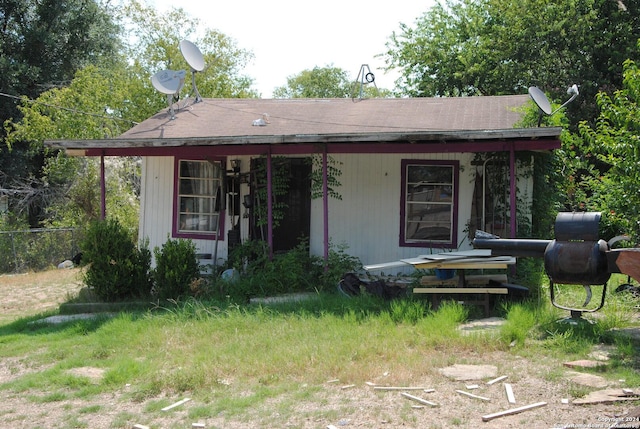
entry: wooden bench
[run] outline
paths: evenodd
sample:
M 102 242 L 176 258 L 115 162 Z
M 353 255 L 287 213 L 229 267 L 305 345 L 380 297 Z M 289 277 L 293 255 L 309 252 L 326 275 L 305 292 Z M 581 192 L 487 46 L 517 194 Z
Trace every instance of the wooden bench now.
M 509 293 L 508 288 L 504 287 L 430 287 L 426 288 L 418 287 L 413 289 L 413 294 L 429 294 L 433 299 L 433 308 L 437 309 L 442 301 L 450 298 L 459 296 L 464 304 L 477 305 L 481 305 L 484 309 L 485 317 L 489 317 L 491 310 L 490 306 L 492 295 L 506 295 Z M 477 296 L 473 299 L 463 299 L 466 297 L 468 298 L 472 296 Z M 482 299 L 476 298 L 481 295 Z

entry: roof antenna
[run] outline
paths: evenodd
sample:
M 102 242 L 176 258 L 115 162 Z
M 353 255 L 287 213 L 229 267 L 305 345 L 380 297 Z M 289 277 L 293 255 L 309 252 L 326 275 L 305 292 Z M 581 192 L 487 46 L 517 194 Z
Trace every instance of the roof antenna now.
M 359 85 L 359 94 L 358 98 L 363 100 L 364 96 L 364 89 L 365 85 L 371 84 L 375 85 L 376 91 L 378 91 L 377 85 L 375 83 L 375 76 L 372 72 L 368 64 L 362 64 L 360 70 L 356 79 L 356 85 L 360 84 Z M 352 99 L 355 98 L 352 92 Z
M 550 103 L 544 92 L 535 86 L 529 87 L 528 91 L 531 98 L 536 104 L 539 108 L 540 113 L 538 120 L 538 127 L 540 127 L 543 113 L 549 116 L 553 115 L 558 111 L 566 106 L 574 100 L 579 94 L 578 86 L 575 84 L 567 89 L 567 94 L 571 95 L 570 99 L 568 100 L 555 110 L 552 111 L 552 108 Z
M 196 85 L 195 77 L 196 73 L 204 70 L 205 64 L 203 55 L 197 46 L 188 40 L 182 40 L 179 44 L 179 48 L 183 56 L 187 63 L 191 68 L 192 78 L 192 86 L 195 96 L 195 103 L 201 102 L 202 100 Z
M 166 95 L 171 119 L 175 119 L 174 103 L 179 97 L 179 91 L 183 88 L 186 71 L 184 70 L 177 71 L 169 70 L 163 70 L 158 72 L 151 77 L 152 84 L 156 90 Z

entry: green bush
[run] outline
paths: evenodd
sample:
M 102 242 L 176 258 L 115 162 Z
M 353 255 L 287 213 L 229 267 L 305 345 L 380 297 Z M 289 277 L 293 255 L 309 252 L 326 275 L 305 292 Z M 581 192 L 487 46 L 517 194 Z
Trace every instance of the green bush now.
M 81 246 L 83 253 L 83 262 L 88 265 L 84 275 L 85 284 L 92 289 L 100 299 L 107 301 L 116 301 L 142 297 L 150 294 L 151 284 L 149 275 L 151 258 L 146 242 L 142 243 L 140 250 L 136 247 L 132 237 L 118 221 L 109 219 L 92 223 L 88 229 Z
M 196 248 L 194 244 L 191 240 L 169 239 L 163 244 L 161 248 L 156 247 L 154 250 L 156 261 L 156 267 L 153 273 L 156 291 L 159 298 L 166 299 L 176 299 L 191 293 L 191 289 L 200 277 L 200 269 L 196 255 Z
M 348 255 L 344 248 L 330 249 L 328 261 L 321 257 L 310 254 L 307 240 L 302 240 L 297 247 L 289 251 L 275 255 L 269 261 L 268 246 L 264 241 L 248 241 L 237 247 L 231 252 L 228 265 L 240 273 L 240 278 L 232 281 L 220 281 L 219 288 L 220 292 L 226 295 L 243 300 L 253 296 L 266 296 L 293 292 L 334 290 L 341 277 L 348 272 L 357 271 L 362 265 L 359 259 Z

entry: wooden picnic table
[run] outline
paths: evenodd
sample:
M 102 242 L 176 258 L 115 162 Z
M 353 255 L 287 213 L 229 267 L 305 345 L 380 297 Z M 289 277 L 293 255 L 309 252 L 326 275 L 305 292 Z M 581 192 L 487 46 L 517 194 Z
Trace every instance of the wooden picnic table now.
M 439 269 L 456 270 L 457 276 L 450 279 L 441 279 L 434 276 L 424 276 L 421 280 L 421 284 L 429 287 L 417 287 L 413 289 L 413 294 L 428 294 L 433 297 L 433 304 L 436 309 L 442 299 L 452 296 L 483 296 L 482 300 L 464 300 L 465 303 L 483 305 L 487 317 L 490 312 L 490 295 L 508 295 L 508 288 L 499 286 L 489 287 L 490 283 L 507 283 L 506 274 L 496 274 L 468 275 L 467 270 L 506 269 L 517 262 L 515 257 L 504 256 L 492 257 L 490 251 L 483 249 L 477 249 L 468 251 L 451 252 L 429 255 L 423 255 L 413 258 L 403 259 L 395 263 L 377 264 L 363 267 L 368 271 L 410 265 L 417 269 Z

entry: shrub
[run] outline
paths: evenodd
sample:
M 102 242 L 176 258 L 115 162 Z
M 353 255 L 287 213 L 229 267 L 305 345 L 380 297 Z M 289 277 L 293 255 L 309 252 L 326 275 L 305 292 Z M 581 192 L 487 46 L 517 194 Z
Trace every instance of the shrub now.
M 87 265 L 84 277 L 85 284 L 94 290 L 98 297 L 106 301 L 115 301 L 141 297 L 150 293 L 150 282 L 149 273 L 151 257 L 146 242 L 142 243 L 140 249 L 137 248 L 131 236 L 117 220 L 110 219 L 92 223 L 88 229 L 81 246 L 83 253 L 83 260 Z
M 341 277 L 348 272 L 356 271 L 362 266 L 360 260 L 348 255 L 343 247 L 336 249 L 330 248 L 329 257 L 326 263 L 322 257 L 310 255 L 307 240 L 301 240 L 300 244 L 290 251 L 274 255 L 271 261 L 268 257 L 268 245 L 263 241 L 248 241 L 233 249 L 229 258 L 229 265 L 241 274 L 240 279 L 230 282 L 220 282 L 220 291 L 225 294 L 236 298 L 245 299 L 252 296 L 262 296 L 303 291 L 320 291 L 328 289 L 334 290 Z
M 154 252 L 156 260 L 156 266 L 153 275 L 156 291 L 159 298 L 166 299 L 175 299 L 189 294 L 191 290 L 191 286 L 200 276 L 200 269 L 196 255 L 196 248 L 194 244 L 191 240 L 169 239 L 163 244 L 161 248 L 155 247 Z

